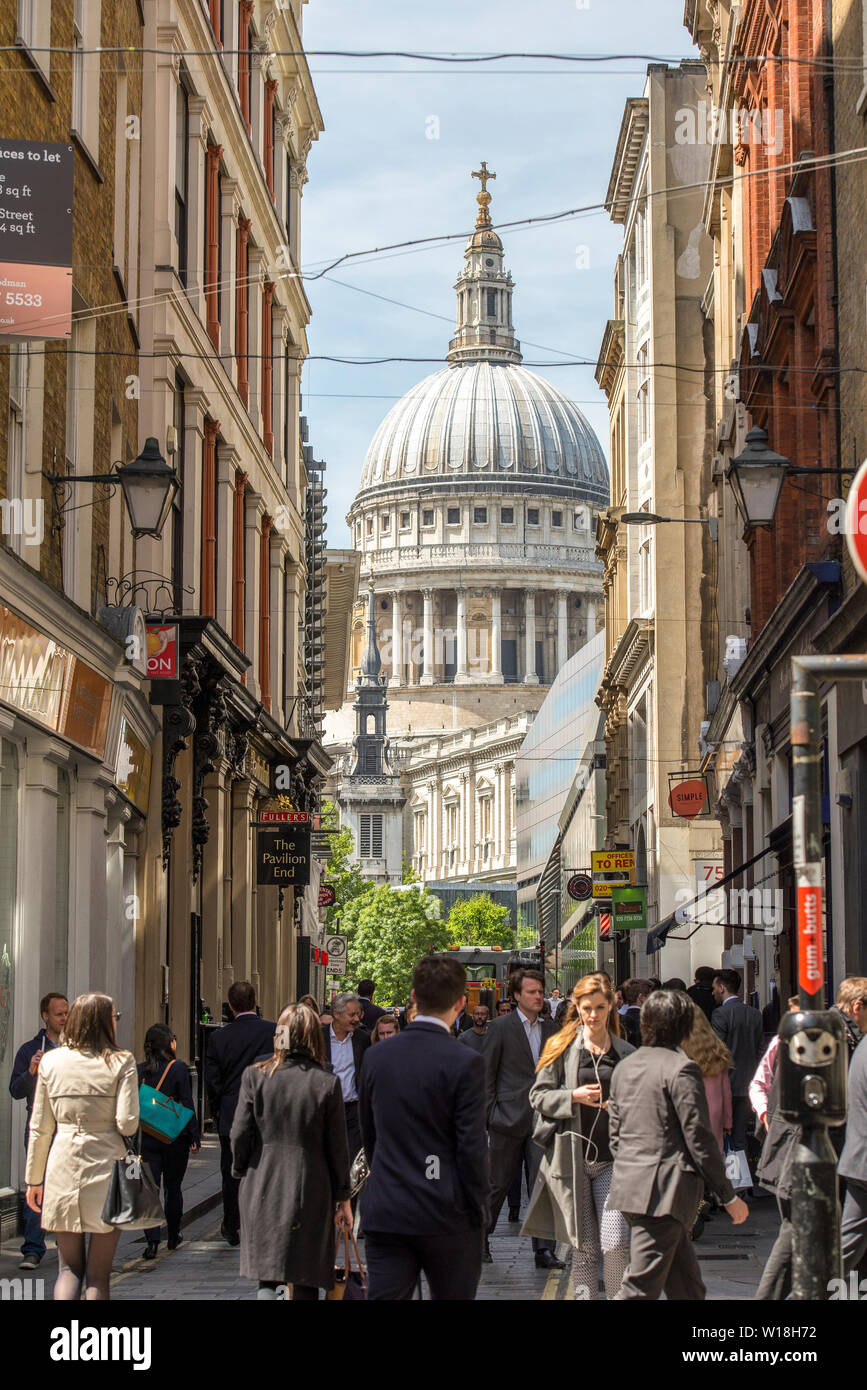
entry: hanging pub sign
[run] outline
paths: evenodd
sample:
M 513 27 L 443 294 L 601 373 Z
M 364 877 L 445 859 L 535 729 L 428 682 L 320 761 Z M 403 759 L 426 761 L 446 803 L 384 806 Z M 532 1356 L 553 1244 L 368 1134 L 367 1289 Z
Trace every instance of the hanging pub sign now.
M 306 887 L 310 881 L 310 824 L 288 823 L 275 828 L 260 829 L 257 834 L 256 850 L 257 870 L 257 885 L 271 885 L 281 887 Z
M 591 872 L 587 870 L 572 873 L 567 882 L 567 891 L 570 897 L 577 901 L 583 901 L 590 898 L 593 892 L 593 882 Z
M 148 678 L 174 680 L 178 679 L 179 675 L 178 641 L 179 631 L 177 624 L 146 624 L 147 662 L 146 670 Z
M 669 784 L 669 805 L 673 814 L 682 818 L 691 819 L 701 816 L 710 816 L 710 799 L 707 778 L 703 773 L 682 772 L 668 774 Z
M 52 339 L 71 337 L 74 150 L 72 144 L 2 138 L 0 142 L 0 337 Z
M 332 906 L 335 902 L 336 898 L 336 893 L 335 888 L 331 885 L 326 884 L 321 886 L 319 890 L 318 902 L 319 908 Z

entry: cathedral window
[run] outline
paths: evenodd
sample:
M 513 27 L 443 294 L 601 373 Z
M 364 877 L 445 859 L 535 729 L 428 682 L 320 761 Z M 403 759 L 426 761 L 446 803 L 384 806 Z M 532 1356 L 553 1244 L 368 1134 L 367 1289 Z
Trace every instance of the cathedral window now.
M 373 517 L 368 517 L 366 520 L 366 532 L 368 537 L 372 537 L 374 530 L 374 521 Z
M 500 519 L 502 524 L 506 525 L 510 525 L 514 524 L 514 507 L 501 507 Z
M 423 527 L 434 527 L 434 509 L 424 509 L 422 513 L 422 523 Z
M 411 527 L 411 512 L 401 512 L 400 517 L 400 526 L 401 530 L 409 530 Z
M 360 815 L 359 855 L 363 859 L 382 859 L 383 837 L 382 832 L 383 818 L 381 814 Z
M 447 524 L 452 525 L 459 525 L 461 520 L 460 508 L 456 507 L 449 507 L 447 510 Z
M 496 292 L 492 290 L 487 290 L 487 317 L 496 317 Z
M 474 507 L 473 517 L 474 523 L 482 525 L 487 524 L 487 507 Z
M 538 508 L 528 508 L 527 513 L 527 524 L 530 526 L 539 526 L 540 522 L 540 514 Z
M 563 524 L 563 512 L 555 509 L 552 513 L 552 527 L 558 528 L 562 528 Z
M 380 518 L 380 528 L 383 533 L 386 533 L 390 531 L 390 523 L 391 519 L 389 514 L 382 514 Z

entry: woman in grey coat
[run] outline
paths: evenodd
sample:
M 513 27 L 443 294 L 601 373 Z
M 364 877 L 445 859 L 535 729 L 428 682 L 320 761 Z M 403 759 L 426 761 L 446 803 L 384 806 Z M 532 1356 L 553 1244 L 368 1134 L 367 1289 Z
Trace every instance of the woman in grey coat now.
M 339 1079 L 325 1070 L 321 1027 L 317 1015 L 305 1004 L 289 1005 L 277 1021 L 273 1057 L 245 1070 L 231 1132 L 233 1176 L 240 1179 L 241 1245 L 241 1275 L 259 1281 L 258 1299 L 277 1299 L 282 1286 L 293 1284 L 293 1299 L 318 1300 L 320 1288 L 330 1289 L 334 1283 L 335 1225 L 351 1227 L 349 1154 L 343 1103 Z
M 568 1241 L 573 1251 L 573 1273 L 577 1298 L 596 1300 L 600 1268 L 609 1300 L 618 1291 L 629 1256 L 629 1230 L 622 1215 L 607 1206 L 613 1163 L 608 1141 L 608 1096 L 613 1069 L 635 1049 L 618 1035 L 617 1011 L 610 981 L 603 974 L 590 974 L 579 981 L 571 996 L 577 1012 L 547 1044 L 540 1058 L 536 1078 L 528 1099 L 537 1113 L 534 1137 L 546 1150 L 522 1233 Z

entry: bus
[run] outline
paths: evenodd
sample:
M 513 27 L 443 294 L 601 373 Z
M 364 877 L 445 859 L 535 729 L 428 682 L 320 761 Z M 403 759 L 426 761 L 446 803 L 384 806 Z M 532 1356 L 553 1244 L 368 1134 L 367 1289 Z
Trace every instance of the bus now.
M 495 1016 L 498 1002 L 508 997 L 508 979 L 511 972 L 521 966 L 537 969 L 544 972 L 542 951 L 535 949 L 509 950 L 502 947 L 460 946 L 451 948 L 449 953 L 455 956 L 465 967 L 467 974 L 467 1008 L 470 1013 L 477 1004 L 488 1005 L 491 1017 Z

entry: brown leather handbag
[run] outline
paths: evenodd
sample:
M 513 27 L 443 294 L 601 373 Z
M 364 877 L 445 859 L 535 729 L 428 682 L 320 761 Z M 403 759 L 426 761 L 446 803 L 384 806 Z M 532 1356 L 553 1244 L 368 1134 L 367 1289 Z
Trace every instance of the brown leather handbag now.
M 367 1299 L 367 1272 L 362 1262 L 354 1233 L 345 1229 L 342 1233 L 342 1240 L 344 1263 L 335 1267 L 334 1282 L 332 1289 L 326 1292 L 326 1299 L 332 1301 L 362 1301 Z M 357 1267 L 353 1270 L 350 1247 L 350 1240 Z

